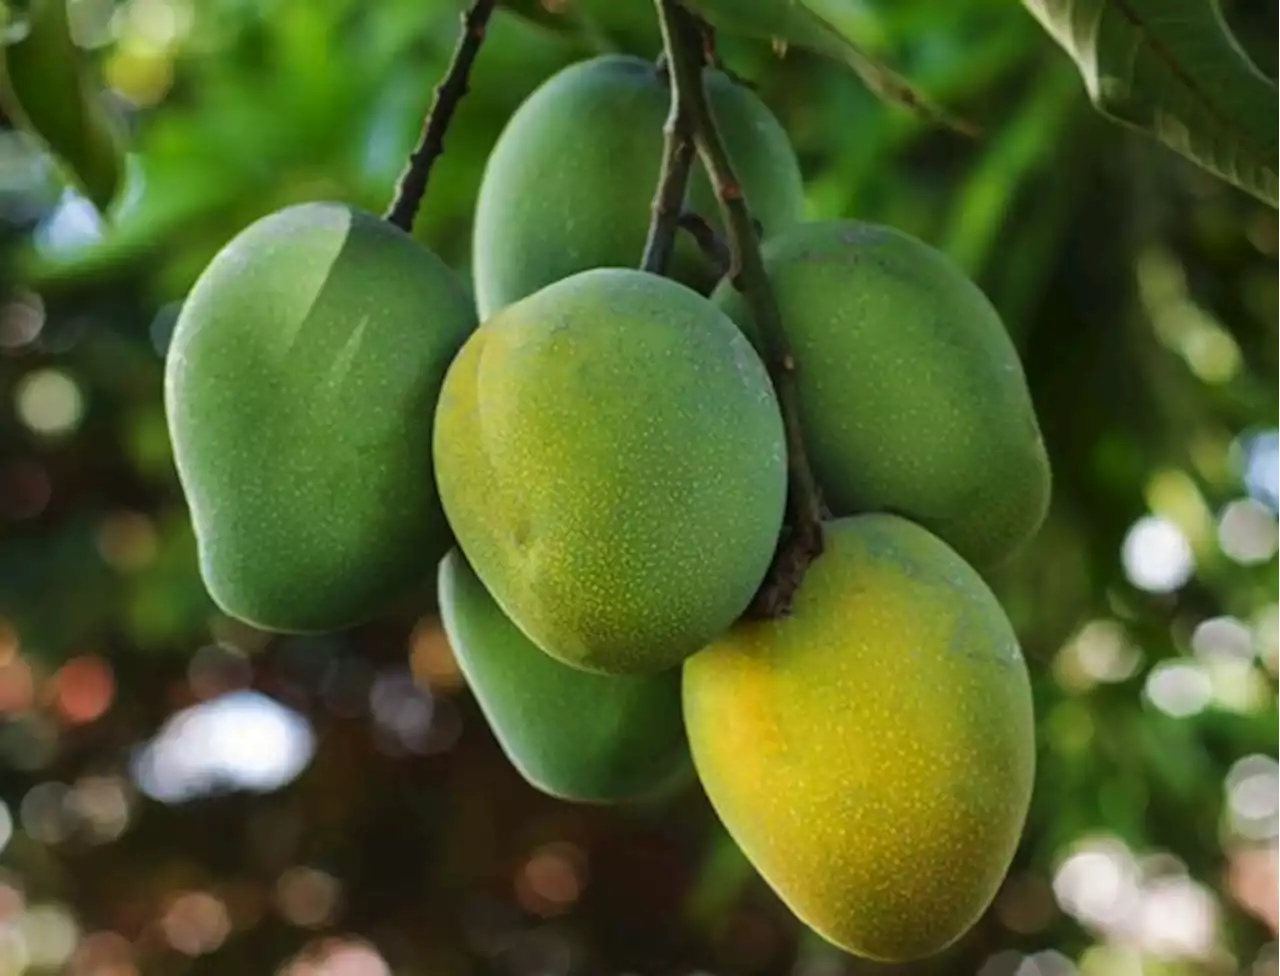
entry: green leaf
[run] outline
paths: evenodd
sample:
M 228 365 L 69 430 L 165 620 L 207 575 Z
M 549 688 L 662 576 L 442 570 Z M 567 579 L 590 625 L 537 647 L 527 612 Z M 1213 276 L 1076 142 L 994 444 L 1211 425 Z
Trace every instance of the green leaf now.
M 1024 4 L 1075 61 L 1093 103 L 1105 116 L 1154 134 L 1164 144 L 1213 173 L 1275 206 L 1277 202 L 1277 85 L 1255 67 L 1230 34 L 1213 0 L 1023 0 Z
M 860 38 L 874 28 L 863 5 L 853 0 L 682 0 L 683 5 L 719 30 L 772 40 L 781 49 L 791 43 L 843 62 L 882 100 L 903 106 L 929 121 L 968 135 L 977 135 L 977 127 L 936 104 L 907 79 L 869 52 Z
M 114 126 L 89 79 L 82 52 L 76 47 L 71 37 L 66 0 L 32 0 L 23 33 L 6 46 L 0 46 L 0 100 L 16 124 L 36 136 L 65 165 L 98 209 L 104 213 L 122 183 L 122 154 Z

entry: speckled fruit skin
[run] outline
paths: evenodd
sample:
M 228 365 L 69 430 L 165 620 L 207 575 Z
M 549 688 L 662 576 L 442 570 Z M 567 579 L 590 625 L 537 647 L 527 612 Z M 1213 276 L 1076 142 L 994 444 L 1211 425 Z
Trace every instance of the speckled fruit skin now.
M 650 675 L 612 676 L 593 674 L 561 663 L 537 648 L 502 612 L 456 547 L 440 562 L 438 595 L 443 624 L 461 669 L 503 751 L 525 779 L 541 791 L 567 800 L 607 803 L 639 798 L 661 790 L 689 771 L 681 710 L 680 669 Z
M 799 225 L 765 243 L 762 254 L 779 302 L 782 321 L 797 362 L 803 425 L 811 463 L 831 510 L 838 516 L 870 511 L 895 511 L 929 528 L 982 570 L 1002 563 L 1038 530 L 1048 505 L 1052 477 L 1020 361 L 999 316 L 979 288 L 940 252 L 897 230 L 849 220 Z M 752 318 L 739 294 L 725 281 L 712 298 L 753 336 Z
M 761 360 L 735 326 L 707 300 L 679 283 L 631 269 L 596 269 L 567 278 L 503 310 L 479 327 L 448 371 L 437 412 L 434 453 L 442 502 L 462 550 L 499 605 L 536 645 L 569 665 L 604 673 L 644 673 L 672 667 L 728 626 L 745 608 L 768 568 L 781 525 L 786 485 L 782 419 Z
M 809 568 L 789 618 L 740 624 L 685 663 L 684 713 L 695 767 L 713 805 L 740 847 L 795 914 L 827 939 L 855 954 L 886 961 L 903 961 L 934 954 L 962 935 L 989 905 L 1009 866 L 1028 811 L 1034 773 L 1033 718 L 1028 674 L 1011 626 L 982 579 L 954 551 L 924 529 L 894 515 L 865 515 L 826 524 L 826 552 Z
M 636 267 L 643 251 L 662 151 L 664 122 L 669 108 L 669 92 L 650 61 L 630 56 L 606 55 L 568 67 L 541 85 L 512 116 L 486 164 L 475 216 L 473 275 L 481 318 L 560 279 L 594 267 Z M 752 211 L 768 235 L 794 223 L 803 215 L 803 186 L 794 153 L 780 124 L 755 94 L 715 71 L 707 79 L 710 103 Z M 671 268 L 672 276 L 706 293 L 715 286 L 713 271 L 687 235 L 681 235 Z M 690 191 L 691 208 L 718 224 L 718 207 L 702 167 L 695 162 Z
M 434 486 L 429 450 L 434 408 L 448 362 L 475 325 L 474 311 L 463 284 L 434 254 L 382 220 L 339 204 L 317 202 L 291 206 L 254 222 L 221 250 L 201 275 L 184 303 L 168 354 L 165 379 L 166 410 L 177 470 L 193 517 L 203 578 L 214 601 L 228 614 L 264 629 L 285 632 L 327 631 L 360 622 L 416 582 L 427 581 L 451 541 Z

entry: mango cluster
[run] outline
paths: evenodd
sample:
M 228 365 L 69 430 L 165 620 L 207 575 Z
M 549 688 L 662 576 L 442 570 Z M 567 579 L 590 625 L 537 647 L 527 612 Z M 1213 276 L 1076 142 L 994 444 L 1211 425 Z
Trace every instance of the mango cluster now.
M 754 93 L 709 68 L 704 79 L 713 113 L 761 231 L 765 264 L 797 364 L 801 416 L 811 463 L 830 511 L 823 552 L 807 570 L 787 617 L 745 619 L 785 531 L 788 443 L 749 307 L 700 250 L 681 237 L 668 278 L 633 269 L 644 245 L 670 91 L 652 63 L 609 55 L 568 68 L 535 91 L 510 119 L 485 168 L 476 216 L 472 293 L 435 255 L 386 222 L 339 204 L 298 204 L 257 221 L 218 253 L 186 300 L 168 356 L 166 402 L 178 473 L 190 505 L 206 587 L 225 612 L 270 631 L 339 629 L 372 617 L 434 575 L 439 611 L 461 666 L 502 748 L 530 784 L 568 800 L 613 802 L 670 791 L 693 770 L 732 836 L 795 914 L 832 942 L 870 958 L 901 961 L 934 953 L 959 937 L 987 907 L 1008 867 L 1026 815 L 1035 767 L 1028 674 L 1010 624 L 979 573 L 1006 559 L 1038 529 L 1048 502 L 1050 472 L 1019 360 L 1000 320 L 980 290 L 940 253 L 902 232 L 853 221 L 804 223 L 800 167 L 780 125 Z M 699 168 L 686 204 L 719 227 L 711 187 Z

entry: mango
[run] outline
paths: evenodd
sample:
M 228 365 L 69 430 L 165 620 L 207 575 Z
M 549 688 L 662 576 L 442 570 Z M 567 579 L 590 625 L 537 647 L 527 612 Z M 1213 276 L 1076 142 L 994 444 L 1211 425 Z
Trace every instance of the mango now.
M 644 797 L 677 780 L 689 767 L 683 728 L 679 669 L 643 676 L 608 676 L 589 673 L 558 662 L 531 643 L 502 612 L 456 547 L 440 562 L 438 597 L 443 624 L 464 676 L 502 750 L 527 782 L 545 793 L 568 800 L 607 803 Z
M 631 56 L 607 55 L 570 66 L 543 83 L 513 114 L 487 161 L 475 212 L 473 272 L 476 297 L 481 319 L 549 284 L 583 270 L 603 266 L 636 267 L 642 256 L 662 154 L 664 122 L 669 108 L 669 89 L 652 62 Z M 803 192 L 799 167 L 784 130 L 757 95 L 711 69 L 705 74 L 710 104 L 751 210 L 768 235 L 796 222 L 802 216 Z M 713 268 L 682 232 L 669 274 L 707 294 L 715 285 Z M 688 200 L 691 207 L 718 227 L 718 206 L 702 167 L 695 161 Z
M 671 668 L 723 630 L 744 610 L 767 571 L 781 526 L 786 488 L 785 453 L 780 410 L 763 364 L 739 330 L 704 297 L 669 279 L 630 269 L 596 269 L 574 275 L 504 309 L 479 327 L 449 367 L 437 411 L 433 446 L 440 496 L 461 549 L 502 610 L 538 647 L 566 664 L 607 674 L 645 673 Z
M 164 395 L 175 464 L 194 524 L 203 579 L 213 599 L 224 612 L 263 629 L 287 632 L 330 631 L 362 621 L 416 584 L 428 581 L 450 542 L 429 459 L 434 408 L 448 363 L 476 323 L 464 285 L 438 257 L 398 229 L 373 216 L 336 203 L 312 202 L 289 207 L 253 222 L 218 253 L 199 277 L 182 308 L 167 356 Z
M 836 516 L 872 511 L 896 512 L 930 529 L 981 570 L 1003 563 L 1037 531 L 1047 511 L 1051 480 L 1049 464 L 1019 358 L 998 314 L 978 287 L 941 253 L 897 229 L 850 221 L 832 221 L 796 226 L 765 243 L 762 254 L 777 297 L 784 330 L 797 363 L 802 420 L 812 467 L 832 511 Z M 712 298 L 754 338 L 754 324 L 740 293 L 723 281 Z
M 823 937 L 850 952 L 882 961 L 906 961 L 936 953 L 961 936 L 987 908 L 1008 868 L 1028 811 L 1034 773 L 1033 718 L 1029 676 L 1010 624 L 982 579 L 952 549 L 926 530 L 894 515 L 873 514 L 828 522 L 825 551 L 807 570 L 789 618 L 741 623 L 685 662 L 683 695 L 687 731 L 696 771 L 724 825 L 766 880 L 798 917 Z

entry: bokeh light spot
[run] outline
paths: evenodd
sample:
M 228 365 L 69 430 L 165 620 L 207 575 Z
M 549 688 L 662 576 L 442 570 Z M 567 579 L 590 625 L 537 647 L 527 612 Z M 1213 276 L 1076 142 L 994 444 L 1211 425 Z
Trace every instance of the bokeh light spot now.
M 1122 544 L 1121 557 L 1126 576 L 1137 588 L 1154 593 L 1167 593 L 1178 589 L 1188 581 L 1194 569 L 1194 563 L 1191 548 L 1186 537 L 1176 525 L 1163 517 L 1151 515 L 1141 518 L 1131 527 Z
M 523 865 L 516 876 L 515 889 L 517 900 L 524 909 L 532 914 L 547 917 L 558 915 L 568 911 L 581 895 L 587 880 L 587 863 L 585 853 L 575 845 L 559 842 L 545 845 L 536 850 Z
M 1074 976 L 1077 972 L 1076 966 L 1072 960 L 1058 951 L 1050 949 L 1037 952 L 1023 959 L 1015 971 L 1014 976 Z
M 1223 552 L 1234 561 L 1243 565 L 1255 565 L 1269 561 L 1277 551 L 1277 523 L 1270 511 L 1255 499 L 1247 498 L 1234 501 L 1225 506 L 1218 523 L 1218 541 Z
M 1084 842 L 1058 868 L 1052 882 L 1053 893 L 1062 909 L 1085 925 L 1104 929 L 1121 921 L 1134 907 L 1139 896 L 1139 876 L 1136 863 L 1128 849 L 1118 839 L 1102 838 Z
M 435 617 L 421 618 L 413 629 L 410 640 L 410 656 L 411 668 L 416 678 L 439 694 L 455 691 L 465 684 L 465 680 L 439 619 Z
M 0 663 L 0 714 L 11 714 L 31 707 L 35 694 L 35 677 L 32 668 L 25 658 L 18 656 L 12 656 Z
M 1098 683 L 1112 683 L 1126 680 L 1135 673 L 1141 661 L 1141 653 L 1135 642 L 1131 640 L 1122 624 L 1114 620 L 1094 620 L 1085 624 L 1061 650 L 1055 660 L 1054 671 L 1059 683 L 1070 690 L 1083 691 Z
M 1197 657 L 1206 660 L 1222 658 L 1234 660 L 1250 660 L 1253 655 L 1253 639 L 1249 628 L 1239 619 L 1228 616 L 1220 616 L 1205 620 L 1198 624 L 1192 634 L 1191 643 L 1193 651 Z
M 13 818 L 8 806 L 0 800 L 0 852 L 2 852 L 12 838 L 14 829 L 14 823 Z M 3 915 L 0 915 L 0 921 L 3 921 Z
M 390 738 L 397 749 L 417 753 L 424 752 L 434 713 L 434 703 L 429 689 L 418 685 L 409 669 L 395 669 L 378 673 L 370 689 L 370 709 L 378 729 L 383 735 Z
M 295 866 L 282 873 L 276 884 L 276 902 L 281 915 L 292 925 L 308 928 L 317 928 L 332 922 L 336 915 L 341 893 L 341 883 L 329 873 L 305 866 Z
M 33 292 L 21 290 L 8 301 L 0 305 L 0 349 L 17 350 L 35 341 L 44 325 L 45 319 L 45 311 L 43 302 L 39 295 Z
M 97 548 L 104 561 L 118 572 L 135 572 L 144 568 L 155 559 L 159 548 L 159 540 L 154 524 L 146 515 L 131 511 L 120 511 L 110 515 L 100 523 L 97 535 Z
M 157 735 L 134 757 L 133 776 L 142 791 L 161 802 L 174 803 L 226 789 L 244 789 L 260 792 L 271 792 L 295 778 L 309 762 L 314 749 L 314 734 L 309 722 L 293 709 L 256 692 L 241 690 L 186 709 L 171 717 Z
M 72 787 L 67 798 L 68 810 L 77 818 L 80 831 L 95 843 L 105 843 L 116 839 L 122 835 L 127 827 L 130 814 L 130 805 L 125 783 L 120 777 L 112 775 L 93 775 L 82 777 Z
M 1239 836 L 1252 840 L 1276 839 L 1280 825 L 1280 771 L 1274 758 L 1260 754 L 1254 754 L 1240 759 L 1232 766 L 1225 779 L 1229 813 L 1232 831 Z
M 80 422 L 84 407 L 83 398 L 79 387 L 71 377 L 58 369 L 46 368 L 27 373 L 19 382 L 15 390 L 15 399 L 18 416 L 29 429 L 38 434 L 56 436 L 71 432 Z
M 85 655 L 68 660 L 54 675 L 51 682 L 53 704 L 64 721 L 71 725 L 85 724 L 101 717 L 109 709 L 115 693 L 114 677 L 110 665 L 102 658 L 96 655 Z
M 188 891 L 179 894 L 173 898 L 161 920 L 161 928 L 168 943 L 179 952 L 194 957 L 212 952 L 222 944 L 230 932 L 231 926 L 229 914 L 224 903 L 210 893 L 199 891 Z
M 79 928 L 73 916 L 62 906 L 51 905 L 32 905 L 22 916 L 19 925 L 27 950 L 29 965 L 51 969 L 61 967 L 72 955 L 79 939 Z
M 1280 432 L 1274 429 L 1241 439 L 1240 445 L 1243 455 L 1243 475 L 1246 487 L 1251 496 L 1269 506 L 1274 513 L 1280 501 Z
M 91 201 L 73 189 L 67 188 L 63 193 L 58 204 L 37 228 L 34 235 L 34 242 L 39 253 L 52 258 L 67 256 L 101 240 L 105 227 L 103 219 Z
M 138 971 L 134 963 L 134 952 L 131 943 L 118 933 L 111 931 L 97 931 L 84 936 L 79 942 L 69 962 L 66 976 L 137 976 Z
M 1166 661 L 1159 664 L 1149 673 L 1144 689 L 1147 697 L 1156 708 L 1168 715 L 1179 718 L 1192 716 L 1203 710 L 1212 698 L 1213 692 L 1212 683 L 1202 668 L 1193 662 L 1177 661 Z
M 392 976 L 392 970 L 380 953 L 367 942 L 351 939 L 328 938 L 309 945 L 296 957 L 279 970 L 277 976 Z
M 1142 948 L 1152 955 L 1167 958 L 1205 958 L 1210 954 L 1215 942 L 1217 919 L 1217 907 L 1211 894 L 1196 882 L 1185 876 L 1155 878 L 1143 887 L 1137 925 L 1137 935 Z
M 61 782 L 51 781 L 32 786 L 19 805 L 19 819 L 23 830 L 29 837 L 46 844 L 56 844 L 66 839 L 70 831 L 70 824 L 67 812 L 67 786 Z
M 1228 887 L 1235 901 L 1269 926 L 1273 935 L 1280 931 L 1280 853 L 1274 843 L 1267 846 L 1244 846 L 1232 850 L 1229 856 Z

